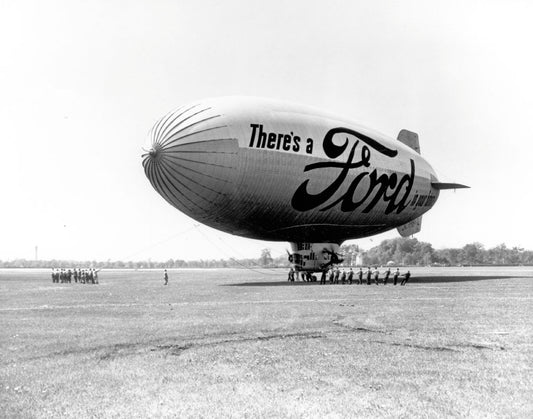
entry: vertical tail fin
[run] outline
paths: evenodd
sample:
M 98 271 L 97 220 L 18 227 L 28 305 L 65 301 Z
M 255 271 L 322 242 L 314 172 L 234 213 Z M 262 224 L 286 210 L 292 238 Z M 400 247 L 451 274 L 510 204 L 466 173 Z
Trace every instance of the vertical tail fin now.
M 416 133 L 403 129 L 399 132 L 397 139 L 399 141 L 416 151 L 419 155 L 420 153 L 420 149 L 418 133 L 417 135 Z

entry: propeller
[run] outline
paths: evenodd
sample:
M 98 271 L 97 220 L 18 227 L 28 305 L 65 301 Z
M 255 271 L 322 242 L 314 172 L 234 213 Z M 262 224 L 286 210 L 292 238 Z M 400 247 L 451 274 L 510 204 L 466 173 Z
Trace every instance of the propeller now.
M 285 249 L 288 255 L 288 259 L 291 264 L 293 261 L 293 255 L 287 250 L 289 249 Z
M 325 248 L 321 251 L 323 251 L 323 253 L 329 254 L 331 257 L 330 261 L 322 265 L 322 269 L 325 269 L 331 265 L 335 264 L 339 264 L 343 262 L 345 260 L 340 258 L 344 256 L 341 254 L 337 253 L 330 249 Z

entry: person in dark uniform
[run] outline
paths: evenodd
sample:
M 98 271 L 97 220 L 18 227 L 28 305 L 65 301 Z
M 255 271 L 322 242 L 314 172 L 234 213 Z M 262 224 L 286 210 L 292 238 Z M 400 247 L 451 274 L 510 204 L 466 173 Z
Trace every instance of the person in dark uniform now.
M 346 283 L 346 271 L 343 269 L 340 275 L 341 279 L 341 283 L 344 284 Z
M 394 274 L 393 279 L 393 284 L 396 285 L 397 285 L 398 278 L 400 274 L 399 269 L 398 267 L 397 270 Z
M 391 271 L 389 267 L 388 269 L 385 273 L 384 281 L 384 285 L 386 285 L 389 277 L 391 273 Z
M 347 279 L 350 285 L 351 284 L 353 283 L 353 279 L 354 273 L 351 267 L 347 275 Z
M 321 273 L 320 285 L 321 284 L 326 284 L 326 272 L 324 269 Z
M 371 283 L 371 276 L 372 274 L 371 269 L 369 266 L 366 274 L 367 284 L 368 285 L 372 284 Z
M 164 285 L 168 285 L 168 274 L 166 268 L 164 271 Z
M 361 267 L 358 273 L 358 284 L 360 285 L 362 284 L 363 274 L 362 268 Z
M 410 271 L 406 271 L 408 272 L 403 275 L 404 277 L 404 278 L 401 283 L 402 286 L 406 285 L 406 284 L 411 276 Z
M 375 267 L 374 274 L 374 280 L 376 285 L 379 285 L 379 272 L 377 268 L 378 267 Z
M 287 279 L 290 283 L 293 277 L 294 273 L 294 271 L 292 267 L 291 267 L 288 273 L 288 277 Z

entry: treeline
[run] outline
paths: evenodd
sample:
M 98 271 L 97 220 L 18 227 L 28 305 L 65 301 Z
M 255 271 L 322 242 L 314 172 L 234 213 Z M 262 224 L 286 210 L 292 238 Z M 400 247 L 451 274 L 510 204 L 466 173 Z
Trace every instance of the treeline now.
M 190 261 L 186 261 L 178 259 L 170 259 L 166 261 L 94 261 L 60 260 L 36 260 L 17 259 L 9 261 L 0 261 L 0 268 L 85 268 L 108 269 L 158 269 L 181 268 L 246 268 L 261 267 L 258 264 L 258 259 L 242 259 L 238 260 L 234 259 L 228 260 L 219 259 Z
M 383 241 L 377 246 L 367 251 L 363 252 L 362 259 L 364 265 L 384 265 L 392 261 L 395 265 L 413 266 L 418 265 L 424 266 L 433 265 L 442 266 L 495 265 L 533 265 L 533 251 L 517 247 L 509 248 L 503 243 L 493 248 L 485 249 L 483 244 L 476 242 L 468 244 L 460 248 L 450 248 L 435 250 L 430 243 L 418 241 L 414 238 L 397 238 Z
M 468 244 L 461 248 L 451 248 L 435 250 L 430 243 L 419 241 L 415 238 L 397 238 L 383 241 L 377 246 L 365 251 L 361 249 L 356 245 L 344 245 L 339 249 L 346 266 L 354 266 L 359 263 L 365 266 L 381 266 L 389 263 L 406 266 L 426 266 L 430 265 L 439 266 L 499 265 L 533 265 L 533 251 L 517 247 L 509 248 L 504 244 L 487 249 L 479 242 Z M 75 268 L 118 269 L 155 269 L 188 268 L 269 268 L 279 267 L 288 268 L 289 264 L 286 254 L 273 259 L 269 249 L 263 249 L 259 258 L 245 259 L 215 259 L 191 261 L 187 261 L 179 259 L 170 259 L 166 261 L 104 261 L 42 260 L 33 260 L 19 259 L 8 261 L 0 261 L 0 268 Z

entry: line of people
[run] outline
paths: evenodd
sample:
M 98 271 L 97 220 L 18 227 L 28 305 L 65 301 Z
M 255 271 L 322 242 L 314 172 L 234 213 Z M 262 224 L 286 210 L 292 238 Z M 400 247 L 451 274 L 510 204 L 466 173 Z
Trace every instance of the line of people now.
M 405 286 L 411 277 L 411 274 L 409 270 L 402 275 L 398 267 L 393 275 L 389 267 L 384 273 L 382 281 L 380 278 L 380 272 L 376 266 L 373 271 L 369 266 L 365 274 L 361 267 L 356 275 L 351 267 L 347 273 L 344 269 L 337 268 L 332 268 L 328 271 L 321 274 L 321 284 L 326 284 L 326 277 L 330 284 L 347 283 L 351 284 L 355 283 L 360 285 L 364 283 L 364 278 L 366 278 L 366 284 L 371 286 L 372 282 L 378 285 L 382 282 L 386 286 L 392 274 L 392 279 L 393 285 L 397 285 L 398 281 L 402 277 L 400 285 Z
M 53 268 L 51 275 L 53 283 L 72 283 L 73 279 L 75 283 L 90 284 L 98 284 L 98 270 L 91 268 L 86 269 L 76 268 L 72 269 L 58 268 Z
M 310 272 L 304 271 L 296 271 L 291 267 L 288 274 L 288 281 L 290 282 L 294 282 L 296 278 L 297 281 L 299 277 L 300 277 L 302 281 L 307 282 L 316 282 L 317 280 L 316 276 L 311 274 Z
M 409 269 L 406 273 L 401 274 L 398 267 L 394 273 L 392 273 L 390 267 L 385 271 L 382 280 L 380 277 L 380 272 L 376 266 L 373 271 L 370 266 L 365 273 L 361 267 L 356 274 L 351 267 L 348 272 L 347 271 L 338 267 L 331 268 L 327 271 L 323 271 L 321 274 L 320 283 L 325 284 L 329 281 L 330 284 L 347 284 L 363 284 L 365 280 L 367 285 L 374 283 L 378 286 L 381 281 L 386 286 L 390 278 L 395 286 L 400 280 L 400 285 L 405 286 L 411 276 Z M 316 277 L 307 272 L 300 272 L 303 281 L 312 282 L 316 281 Z M 291 266 L 287 280 L 294 283 L 295 277 L 298 278 L 298 273 Z

